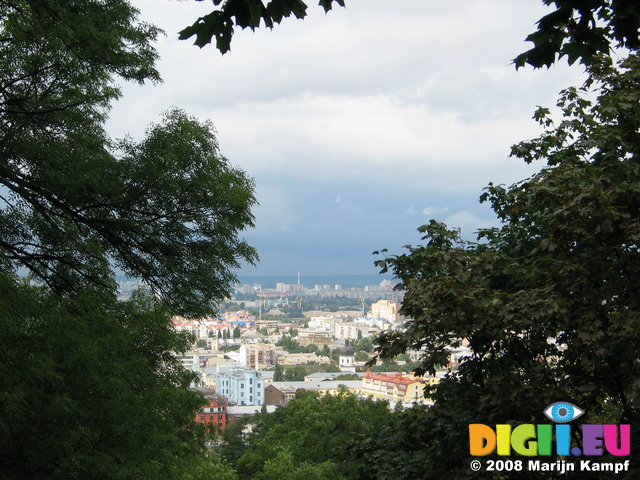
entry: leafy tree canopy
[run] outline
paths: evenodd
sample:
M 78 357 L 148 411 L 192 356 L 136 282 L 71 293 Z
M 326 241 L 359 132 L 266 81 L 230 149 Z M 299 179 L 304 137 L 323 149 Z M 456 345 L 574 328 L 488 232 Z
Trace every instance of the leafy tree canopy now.
M 544 4 L 555 9 L 537 22 L 538 29 L 526 38 L 535 46 L 514 59 L 517 68 L 528 64 L 534 67 L 550 66 L 564 56 L 571 65 L 578 60 L 588 65 L 598 53 L 608 54 L 613 46 L 634 49 L 640 48 L 640 10 L 634 0 L 542 0 Z M 195 36 L 195 45 L 203 47 L 212 42 L 215 36 L 217 50 L 224 54 L 228 52 L 235 27 L 255 29 L 263 25 L 272 28 L 284 18 L 293 15 L 300 20 L 306 16 L 307 6 L 302 0 L 213 0 L 217 8 L 180 32 L 179 39 L 187 39 Z M 332 9 L 334 3 L 344 7 L 344 0 L 320 0 L 319 4 L 327 12 Z
M 194 413 L 202 403 L 202 398 L 188 389 L 194 375 L 182 368 L 174 353 L 184 352 L 191 343 L 191 337 L 176 334 L 167 328 L 169 314 L 156 300 L 139 290 L 130 301 L 120 302 L 96 288 L 75 292 L 74 298 L 68 299 L 52 294 L 43 288 L 17 282 L 6 274 L 0 274 L 0 372 L 0 477 L 4 479 L 41 478 L 66 480 L 72 478 L 110 479 L 131 478 L 178 478 L 185 471 L 204 464 L 204 431 L 194 420 Z
M 556 124 L 546 109 L 538 109 L 535 117 L 546 130 L 540 137 L 514 145 L 512 155 L 528 162 L 542 160 L 548 164 L 539 173 L 508 188 L 491 184 L 483 195 L 503 222 L 503 227 L 481 231 L 478 242 L 463 241 L 459 233 L 434 220 L 420 229 L 426 244 L 409 248 L 409 252 L 378 261 L 383 271 L 394 270 L 406 292 L 401 310 L 409 317 L 405 332 L 388 332 L 380 338 L 379 354 L 390 358 L 410 348 L 424 351 L 417 374 L 449 366 L 450 348 L 467 341 L 472 353 L 431 393 L 436 403 L 426 416 L 434 429 L 426 453 L 432 479 L 458 472 L 452 478 L 470 478 L 465 465 L 451 461 L 466 456 L 466 426 L 470 423 L 540 423 L 544 408 L 555 401 L 569 399 L 586 411 L 584 423 L 638 423 L 640 388 L 640 313 L 638 246 L 640 230 L 640 59 L 634 54 L 615 67 L 609 58 L 599 59 L 589 68 L 590 79 L 582 89 L 570 88 L 563 92 L 558 103 L 564 118 Z
M 518 56 L 514 61 L 516 68 L 529 64 L 535 67 L 550 66 L 560 58 L 566 57 L 570 65 L 578 60 L 585 64 L 591 64 L 597 54 L 608 55 L 613 47 L 637 50 L 640 46 L 640 10 L 634 0 L 543 0 L 544 4 L 555 9 L 537 22 L 538 30 L 528 36 L 526 40 L 533 43 L 534 47 Z
M 266 4 L 261 0 L 213 0 L 214 6 L 219 7 L 207 15 L 198 19 L 193 25 L 182 30 L 179 35 L 179 39 L 187 39 L 195 35 L 195 44 L 202 47 L 212 42 L 214 36 L 216 40 L 216 48 L 223 54 L 229 51 L 231 41 L 235 27 L 255 29 L 260 27 L 261 23 L 270 28 L 279 23 L 285 18 L 293 15 L 300 20 L 306 16 L 307 6 L 302 0 L 269 0 Z M 326 12 L 332 9 L 334 2 L 344 7 L 344 0 L 320 0 L 319 5 L 323 7 Z
M 329 480 L 347 478 L 359 478 L 360 467 L 351 454 L 350 447 L 355 440 L 375 434 L 376 430 L 391 420 L 391 414 L 386 402 L 358 398 L 345 390 L 336 396 L 320 396 L 311 392 L 299 392 L 294 400 L 270 414 L 262 413 L 249 421 L 252 426 L 249 433 L 243 434 L 241 429 L 231 429 L 224 434 L 225 442 L 221 448 L 223 458 L 235 465 L 241 479 L 313 478 L 320 480 Z
M 112 83 L 114 75 L 140 82 L 159 79 L 153 65 L 157 55 L 150 45 L 159 31 L 153 27 L 135 23 L 137 12 L 125 1 L 94 2 L 76 1 L 61 5 L 55 0 L 4 2 L 0 7 L 0 27 L 2 31 L 0 77 L 0 263 L 5 270 L 24 268 L 59 294 L 68 295 L 86 282 L 110 283 L 113 277 L 112 266 L 143 280 L 178 313 L 193 315 L 209 312 L 211 302 L 225 297 L 241 259 L 253 264 L 257 253 L 238 236 L 240 231 L 254 224 L 250 208 L 255 204 L 253 181 L 232 166 L 219 152 L 213 124 L 197 120 L 174 108 L 165 113 L 161 122 L 150 126 L 143 141 L 110 141 L 102 126 L 111 101 L 120 95 Z
M 253 181 L 234 167 L 219 153 L 214 127 L 173 107 L 148 129 L 143 140 L 110 140 L 103 127 L 111 102 L 120 96 L 115 80 L 159 82 L 154 64 L 158 56 L 152 45 L 160 30 L 137 20 L 137 11 L 125 0 L 9 0 L 0 4 L 0 344 L 0 478 L 98 479 L 235 477 L 219 463 L 205 461 L 203 431 L 193 420 L 204 399 L 188 389 L 192 379 L 175 358 L 194 340 L 175 333 L 170 327 L 170 313 L 197 315 L 210 311 L 212 301 L 225 297 L 239 260 L 255 261 L 256 252 L 239 237 L 240 231 L 252 225 Z M 154 294 L 137 293 L 130 302 L 116 301 L 114 268 L 144 280 Z

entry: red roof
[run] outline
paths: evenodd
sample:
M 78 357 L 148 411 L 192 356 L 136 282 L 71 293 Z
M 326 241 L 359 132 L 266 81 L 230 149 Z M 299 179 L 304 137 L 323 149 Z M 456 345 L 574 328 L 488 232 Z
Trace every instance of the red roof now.
M 393 383 L 397 385 L 408 385 L 417 382 L 423 381 L 422 377 L 405 376 L 404 374 L 400 372 L 393 374 L 384 374 L 386 373 L 375 374 L 368 369 L 363 378 L 380 381 L 380 382 Z

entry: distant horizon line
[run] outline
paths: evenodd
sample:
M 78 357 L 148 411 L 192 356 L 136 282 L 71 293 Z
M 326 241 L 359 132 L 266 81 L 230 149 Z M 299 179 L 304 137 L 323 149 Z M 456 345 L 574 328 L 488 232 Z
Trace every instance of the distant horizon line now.
M 300 276 L 303 277 L 305 276 L 310 277 L 320 277 L 324 276 L 328 277 L 341 276 L 351 276 L 349 277 L 358 276 L 366 276 L 368 277 L 383 276 L 387 274 L 324 274 L 303 274 L 301 271 Z M 289 276 L 296 277 L 299 275 L 296 273 L 283 273 L 279 274 L 239 274 L 235 276 L 240 277 L 246 277 L 269 276 Z

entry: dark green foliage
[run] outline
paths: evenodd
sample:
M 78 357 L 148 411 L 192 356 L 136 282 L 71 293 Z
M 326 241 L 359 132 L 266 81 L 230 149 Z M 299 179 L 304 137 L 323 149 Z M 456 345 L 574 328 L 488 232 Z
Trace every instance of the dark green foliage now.
M 273 379 L 277 382 L 284 381 L 284 368 L 281 364 L 276 364 L 274 368 L 274 375 Z
M 112 83 L 115 75 L 134 81 L 160 80 L 153 64 L 157 55 L 149 43 L 157 37 L 157 28 L 136 24 L 136 12 L 126 1 L 64 3 L 52 1 L 3 3 L 0 9 L 2 35 L 0 73 L 0 260 L 5 269 L 25 268 L 59 294 L 66 295 L 87 282 L 111 283 L 113 263 L 127 274 L 143 279 L 179 313 L 196 315 L 210 311 L 210 303 L 227 295 L 233 271 L 241 260 L 256 261 L 256 252 L 238 237 L 239 231 L 252 225 L 253 182 L 220 155 L 212 124 L 198 121 L 175 109 L 166 113 L 161 123 L 150 126 L 145 139 L 138 143 L 130 139 L 112 143 L 102 126 L 111 101 L 120 95 Z
M 304 381 L 304 379 L 307 374 L 305 367 L 301 365 L 295 365 L 286 368 L 283 376 L 284 381 Z
M 125 0 L 17 0 L 0 3 L 0 372 L 0 478 L 98 479 L 235 477 L 232 472 L 204 454 L 204 433 L 192 420 L 203 400 L 188 389 L 192 378 L 174 358 L 193 341 L 172 331 L 169 313 L 198 314 L 212 311 L 212 304 L 226 296 L 240 260 L 255 261 L 256 252 L 238 237 L 241 230 L 252 225 L 253 182 L 220 155 L 213 126 L 173 108 L 148 129 L 143 141 L 111 141 L 103 127 L 110 103 L 121 95 L 114 83 L 118 78 L 141 83 L 160 80 L 154 64 L 158 56 L 152 45 L 160 30 L 137 21 L 137 11 Z M 138 292 L 130 302 L 117 302 L 113 267 L 144 280 L 153 293 Z M 18 273 L 29 277 L 18 281 Z
M 360 329 L 358 332 L 358 339 L 351 341 L 351 346 L 357 351 L 369 352 L 373 350 L 374 346 L 374 340 L 370 337 L 362 338 Z
M 117 302 L 110 293 L 96 289 L 76 291 L 73 299 L 63 299 L 40 288 L 21 284 L 3 274 L 0 278 L 0 374 L 0 479 L 40 478 L 63 479 L 178 478 L 187 467 L 202 461 L 204 433 L 194 421 L 195 412 L 203 402 L 200 396 L 188 390 L 193 375 L 182 368 L 173 353 L 186 350 L 191 341 L 189 337 L 175 334 L 169 327 L 170 317 L 154 299 L 139 292 L 130 302 Z
M 201 122 L 174 108 L 165 114 L 162 123 L 150 126 L 144 140 L 137 144 L 126 140 L 117 145 L 122 155 L 116 161 L 122 172 L 120 177 L 121 191 L 114 184 L 109 191 L 113 202 L 109 206 L 114 215 L 98 229 L 118 265 L 129 274 L 140 276 L 169 302 L 177 313 L 196 315 L 211 311 L 208 304 L 229 294 L 229 286 L 235 279 L 234 271 L 239 268 L 241 259 L 251 262 L 257 260 L 256 251 L 238 236 L 241 231 L 254 224 L 250 209 L 255 203 L 253 192 L 254 184 L 243 171 L 233 168 L 219 152 L 214 126 L 209 122 Z
M 417 406 L 406 410 L 397 410 L 389 415 L 389 422 L 381 422 L 373 435 L 355 438 L 349 448 L 350 453 L 358 464 L 358 475 L 351 478 L 355 480 L 367 480 L 371 479 L 388 480 L 417 480 L 423 478 L 431 478 L 424 467 L 427 450 L 430 446 L 425 444 L 425 440 L 434 441 L 429 435 L 434 426 L 431 419 L 426 420 L 427 412 L 426 407 Z M 447 474 L 443 474 L 441 478 L 452 478 Z
M 462 241 L 458 232 L 434 221 L 420 229 L 426 244 L 378 262 L 384 272 L 392 268 L 406 290 L 402 310 L 409 318 L 406 333 L 390 332 L 380 337 L 380 354 L 390 358 L 410 347 L 426 351 L 417 373 L 432 372 L 449 364 L 448 347 L 468 340 L 472 352 L 451 375 L 442 382 L 433 394 L 436 404 L 425 417 L 433 430 L 426 441 L 425 466 L 432 472 L 426 478 L 473 478 L 465 465 L 466 427 L 469 423 L 544 423 L 543 408 L 556 401 L 571 401 L 586 411 L 583 423 L 630 423 L 636 433 L 640 417 L 637 406 L 640 393 L 640 310 L 638 241 L 640 228 L 640 59 L 632 55 L 616 69 L 607 58 L 593 63 L 585 90 L 567 89 L 558 101 L 565 118 L 556 126 L 544 108 L 535 115 L 546 130 L 539 138 L 513 146 L 512 154 L 527 161 L 544 160 L 548 165 L 535 175 L 508 188 L 491 184 L 481 199 L 490 202 L 504 226 L 480 232 L 480 242 Z M 587 89 L 595 89 L 596 101 L 585 99 Z
M 196 35 L 195 45 L 203 47 L 211 42 L 214 36 L 216 40 L 216 48 L 223 54 L 229 51 L 233 32 L 235 27 L 248 28 L 255 30 L 264 22 L 265 27 L 272 28 L 284 18 L 294 15 L 298 20 L 306 17 L 307 5 L 301 0 L 270 0 L 266 4 L 261 0 L 214 0 L 214 5 L 219 8 L 200 18 L 192 25 L 180 31 L 179 39 L 187 39 Z M 326 12 L 332 9 L 334 3 L 344 7 L 344 0 L 320 0 L 319 5 L 323 7 Z
M 196 315 L 211 311 L 209 303 L 227 293 L 240 257 L 252 261 L 256 258 L 254 250 L 238 237 L 238 231 L 252 224 L 253 182 L 240 171 L 232 168 L 219 153 L 212 124 L 199 122 L 176 109 L 165 113 L 162 123 L 150 126 L 143 142 L 136 143 L 129 139 L 119 142 L 113 155 L 107 152 L 104 139 L 83 134 L 70 140 L 68 131 L 41 146 L 51 153 L 45 155 L 32 150 L 33 144 L 46 141 L 42 136 L 32 139 L 22 137 L 11 142 L 12 152 L 5 165 L 0 180 L 14 195 L 5 198 L 5 208 L 0 212 L 5 234 L 0 237 L 3 259 L 25 267 L 59 293 L 68 292 L 86 280 L 108 282 L 112 275 L 109 259 L 128 274 L 141 278 L 167 301 L 177 313 Z M 90 151 L 81 150 L 88 141 L 95 144 Z
M 344 391 L 336 396 L 322 396 L 308 392 L 300 392 L 287 406 L 278 408 L 274 414 L 261 414 L 249 421 L 252 425 L 251 433 L 242 436 L 240 427 L 225 433 L 224 438 L 226 443 L 221 446 L 222 457 L 236 464 L 241 479 L 254 479 L 307 478 L 330 480 L 365 478 L 358 476 L 361 466 L 351 453 L 351 446 L 365 438 L 375 436 L 382 425 L 388 425 L 392 417 L 387 403 L 358 398 Z
M 526 40 L 533 43 L 534 47 L 518 56 L 514 61 L 516 68 L 529 64 L 535 67 L 550 66 L 559 58 L 566 57 L 570 65 L 578 60 L 587 65 L 591 64 L 595 56 L 601 54 L 608 55 L 612 47 L 621 47 L 636 50 L 640 47 L 640 8 L 635 0 L 542 0 L 545 5 L 552 6 L 555 10 L 538 21 L 538 30 L 528 36 Z

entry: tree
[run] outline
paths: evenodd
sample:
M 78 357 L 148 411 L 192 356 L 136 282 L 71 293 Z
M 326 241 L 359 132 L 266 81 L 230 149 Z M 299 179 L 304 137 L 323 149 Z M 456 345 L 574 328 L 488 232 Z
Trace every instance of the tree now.
M 304 366 L 300 365 L 296 365 L 290 367 L 285 370 L 284 375 L 284 381 L 304 381 L 305 375 L 306 377 L 307 372 Z
M 327 461 L 320 463 L 313 463 L 306 461 L 295 461 L 293 454 L 289 450 L 282 449 L 276 453 L 274 457 L 266 460 L 262 470 L 253 478 L 256 480 L 295 480 L 303 478 L 310 480 L 337 480 L 345 478 L 337 474 L 337 468 L 331 461 Z
M 102 126 L 111 101 L 120 95 L 112 83 L 115 75 L 134 81 L 160 80 L 153 66 L 157 54 L 149 44 L 157 37 L 158 29 L 135 22 L 137 13 L 126 1 L 98 2 L 73 1 L 60 8 L 56 0 L 37 2 L 15 1 L 0 6 L 2 36 L 0 70 L 0 135 L 2 146 L 0 168 L 0 261 L 7 272 L 23 267 L 54 291 L 65 296 L 88 282 L 113 283 L 112 265 L 132 276 L 141 278 L 178 313 L 196 315 L 211 311 L 210 303 L 227 295 L 234 270 L 242 259 L 252 263 L 256 258 L 255 251 L 239 238 L 239 232 L 253 223 L 250 207 L 254 204 L 253 182 L 220 155 L 212 123 L 200 122 L 177 109 L 166 112 L 161 122 L 150 127 L 144 140 L 138 143 L 129 138 L 115 142 L 108 138 Z
M 196 411 L 202 404 L 201 396 L 187 389 L 195 375 L 183 369 L 175 355 L 186 350 L 193 343 L 190 336 L 176 334 L 167 328 L 169 314 L 155 299 L 138 290 L 130 301 L 118 302 L 110 292 L 97 288 L 76 291 L 74 298 L 66 299 L 51 293 L 44 288 L 18 282 L 5 274 L 0 275 L 0 342 L 0 477 L 4 479 L 37 478 L 63 479 L 76 478 L 112 479 L 119 478 L 175 478 L 204 461 L 204 431 L 194 420 Z
M 121 96 L 115 81 L 159 82 L 154 64 L 158 56 L 152 45 L 160 30 L 137 20 L 137 11 L 125 0 L 11 1 L 0 4 L 0 292 L 0 340 L 0 477 L 11 478 L 181 478 L 217 470 L 205 462 L 203 430 L 193 420 L 204 399 L 188 389 L 194 377 L 182 368 L 175 355 L 185 351 L 194 341 L 171 330 L 170 314 L 197 315 L 212 310 L 212 304 L 226 296 L 239 260 L 256 261 L 256 252 L 239 237 L 240 231 L 252 225 L 253 181 L 220 155 L 212 123 L 198 121 L 176 108 L 166 112 L 159 123 L 151 125 L 142 141 L 110 139 L 103 128 L 111 101 Z M 117 302 L 114 269 L 143 280 L 153 293 L 137 292 L 130 302 Z
M 285 380 L 284 373 L 284 369 L 282 365 L 278 364 L 276 364 L 274 368 L 274 375 L 273 380 L 279 382 L 279 381 L 283 381 Z
M 434 427 L 431 422 L 424 419 L 428 411 L 426 407 L 417 405 L 407 409 L 396 407 L 387 422 L 380 422 L 377 429 L 370 435 L 355 438 L 349 448 L 349 452 L 358 466 L 357 475 L 350 477 L 356 480 L 386 479 L 401 480 L 413 480 L 424 477 L 427 463 L 425 459 L 430 447 L 425 441 L 433 442 L 427 433 Z M 450 474 L 443 478 L 452 478 Z
M 373 350 L 374 346 L 373 341 L 371 337 L 366 337 L 364 338 L 359 338 L 352 343 L 353 347 L 356 351 L 360 351 L 369 352 Z M 359 330 L 360 336 L 361 334 Z
M 293 15 L 299 19 L 306 17 L 307 5 L 301 0 L 271 0 L 265 5 L 262 0 L 240 1 L 236 0 L 214 0 L 214 5 L 219 8 L 200 18 L 191 26 L 184 29 L 180 32 L 179 39 L 187 39 L 195 35 L 196 37 L 195 44 L 202 47 L 210 43 L 215 35 L 217 49 L 223 54 L 229 51 L 234 29 L 236 27 L 257 29 L 263 21 L 265 26 L 272 28 L 276 23 L 280 23 L 283 18 Z M 320 0 L 319 4 L 327 12 L 332 9 L 334 2 L 344 7 L 344 0 Z
M 359 362 L 364 361 L 368 361 L 370 358 L 369 354 L 364 351 L 357 351 L 355 355 L 355 361 Z
M 597 54 L 609 54 L 612 47 L 635 49 L 640 48 L 640 11 L 633 0 L 591 0 L 587 2 L 578 0 L 542 0 L 545 5 L 556 8 L 537 22 L 538 30 L 527 37 L 535 46 L 513 60 L 517 68 L 528 64 L 538 68 L 552 65 L 559 59 L 566 56 L 570 65 L 578 60 L 589 65 Z M 257 29 L 263 24 L 271 29 L 284 18 L 293 15 L 300 20 L 306 16 L 307 6 L 302 0 L 270 0 L 266 4 L 261 0 L 242 1 L 232 0 L 215 0 L 213 5 L 220 6 L 180 32 L 179 39 L 187 39 L 195 36 L 195 45 L 202 48 L 216 38 L 216 48 L 223 54 L 229 50 L 234 27 Z M 334 2 L 343 7 L 346 3 L 342 0 L 319 0 L 326 13 L 332 9 Z
M 273 414 L 261 414 L 251 419 L 251 432 L 244 434 L 236 429 L 234 438 L 226 438 L 225 444 L 220 447 L 223 458 L 233 461 L 241 478 L 301 478 L 302 472 L 308 472 L 311 478 L 325 479 L 358 478 L 360 467 L 353 459 L 349 447 L 355 440 L 375 433 L 380 426 L 390 421 L 391 415 L 387 402 L 362 399 L 344 390 L 336 396 L 320 396 L 311 392 L 299 392 L 296 397 L 285 406 L 278 408 Z M 239 456 L 238 441 L 243 443 L 242 452 Z M 291 471 L 301 474 L 296 477 Z M 276 471 L 285 476 L 278 477 Z
M 289 336 L 283 335 L 281 339 L 275 344 L 281 347 L 289 353 L 300 353 L 307 349 L 305 347 L 301 347 L 299 343 L 295 340 L 294 340 Z
M 559 399 L 570 399 L 585 412 L 584 423 L 637 424 L 640 387 L 640 314 L 638 243 L 640 236 L 640 59 L 634 54 L 615 67 L 609 58 L 600 58 L 589 68 L 590 78 L 582 89 L 570 88 L 563 92 L 558 103 L 565 117 L 556 126 L 547 109 L 540 108 L 534 116 L 546 130 L 539 138 L 514 145 L 512 155 L 527 161 L 546 160 L 547 166 L 530 178 L 507 188 L 490 184 L 482 199 L 490 202 L 504 226 L 479 232 L 479 242 L 464 241 L 457 232 L 434 220 L 420 229 L 426 244 L 410 248 L 408 253 L 379 260 L 383 273 L 392 268 L 406 291 L 401 310 L 409 317 L 405 332 L 388 332 L 380 338 L 379 354 L 390 358 L 412 347 L 425 352 L 417 374 L 448 366 L 449 348 L 467 340 L 472 354 L 461 360 L 459 371 L 452 371 L 430 394 L 436 405 L 423 417 L 431 429 L 425 437 L 425 478 L 476 478 L 457 460 L 468 453 L 467 427 L 469 423 L 540 423 L 544 408 Z M 586 98 L 588 93 L 598 95 L 595 102 Z
M 557 8 L 551 13 L 546 15 L 537 22 L 538 30 L 528 36 L 527 40 L 534 44 L 533 48 L 519 55 L 514 61 L 516 68 L 529 64 L 537 68 L 544 66 L 549 67 L 559 59 L 566 56 L 570 65 L 578 60 L 587 65 L 591 64 L 597 55 L 608 55 L 613 47 L 637 50 L 640 46 L 640 11 L 632 0 L 593 0 L 586 2 L 575 0 L 543 0 L 543 4 Z

